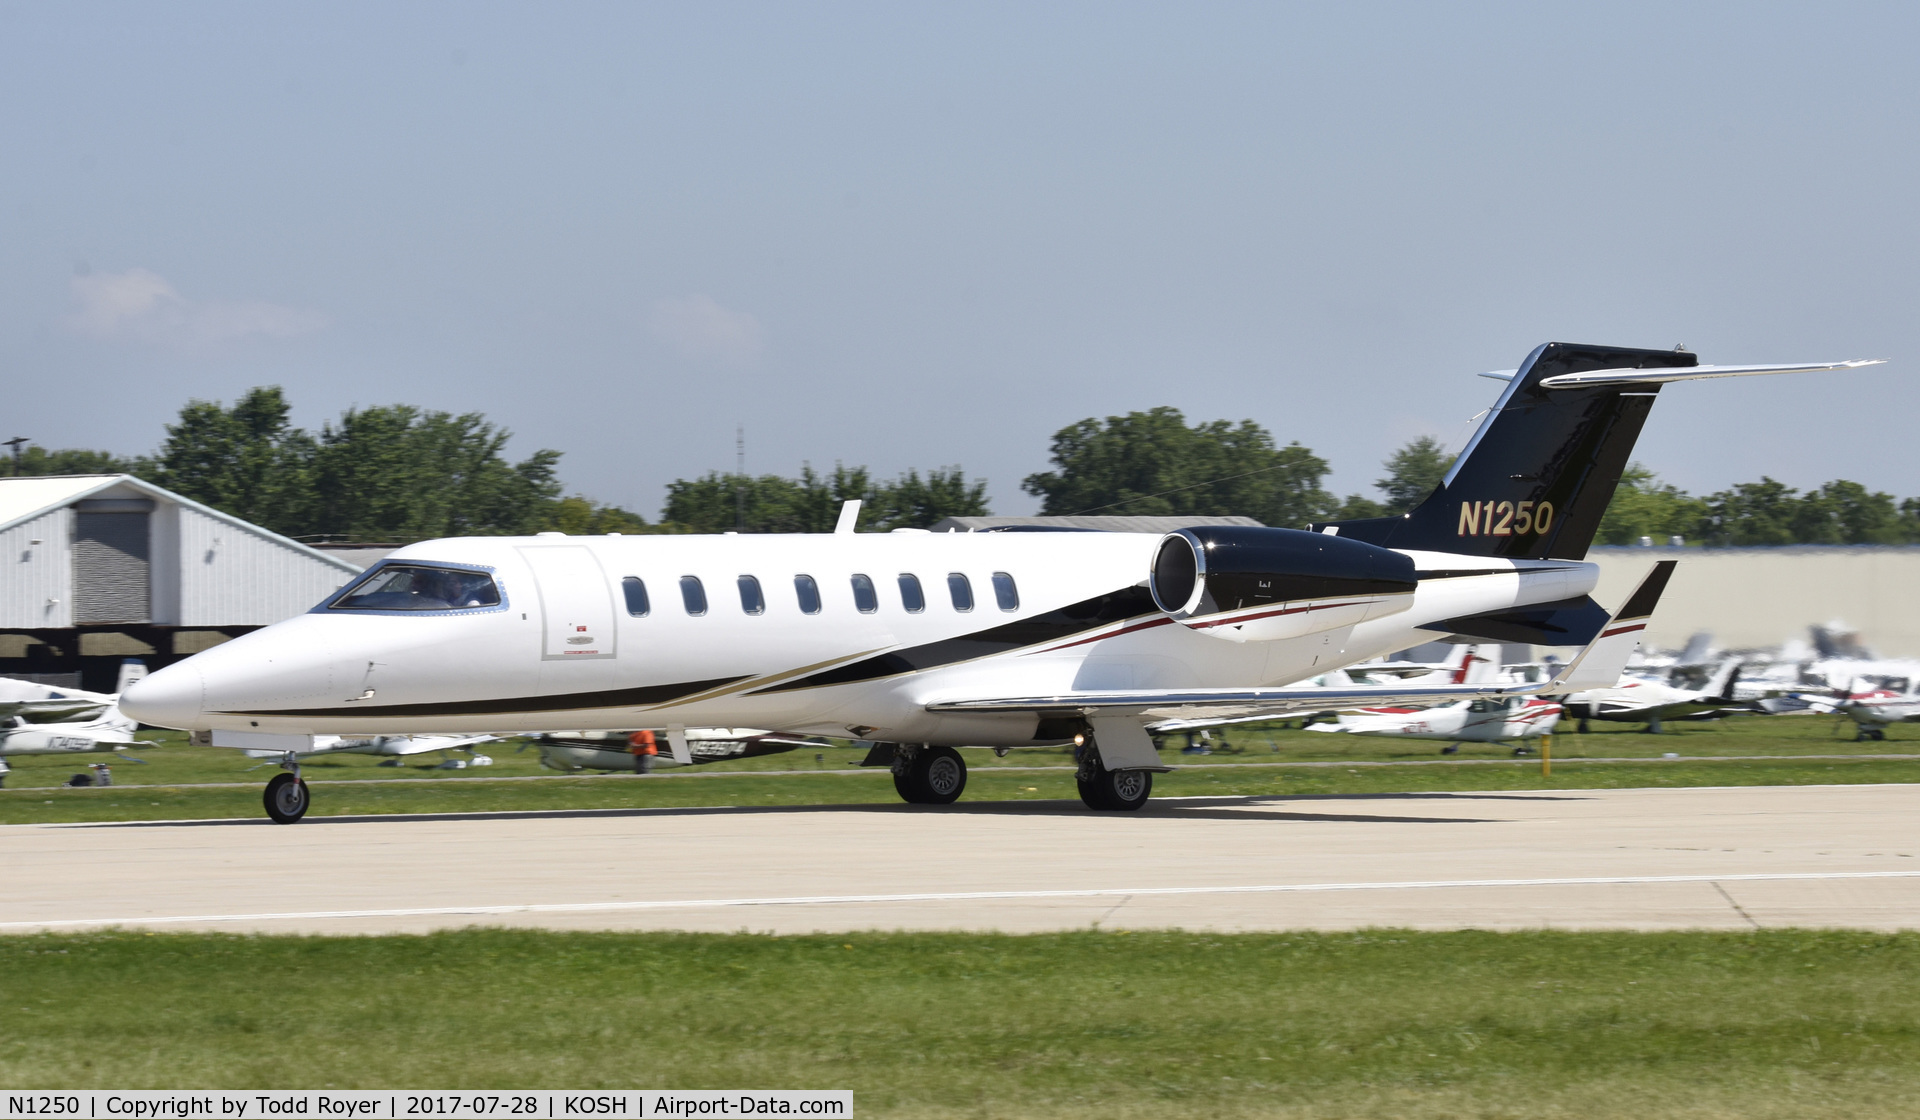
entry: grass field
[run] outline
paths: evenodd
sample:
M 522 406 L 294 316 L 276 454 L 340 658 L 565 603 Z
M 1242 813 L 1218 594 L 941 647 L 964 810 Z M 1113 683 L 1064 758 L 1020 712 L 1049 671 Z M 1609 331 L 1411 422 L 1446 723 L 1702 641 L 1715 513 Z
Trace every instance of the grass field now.
M 1871 757 L 1920 752 L 1920 731 L 1896 727 L 1886 742 L 1855 744 L 1829 718 L 1781 717 L 1672 725 L 1664 735 L 1645 735 L 1632 725 L 1603 725 L 1593 734 L 1555 736 L 1553 775 L 1543 777 L 1538 759 L 1514 759 L 1505 747 L 1473 745 L 1442 759 L 1439 742 L 1323 734 L 1267 724 L 1229 728 L 1225 748 L 1203 756 L 1163 751 L 1166 761 L 1184 768 L 1156 780 L 1157 796 L 1309 795 L 1452 790 L 1893 782 L 1920 781 L 1920 760 Z M 314 790 L 313 814 L 476 812 L 730 805 L 888 803 L 898 800 L 885 772 L 855 768 L 864 752 L 842 744 L 641 777 L 617 774 L 567 778 L 539 769 L 537 753 L 508 742 L 487 746 L 495 765 L 460 771 L 435 770 L 439 755 L 408 759 L 403 767 L 382 767 L 374 757 L 345 755 L 322 758 L 304 767 Z M 0 823 L 245 817 L 260 816 L 260 790 L 275 771 L 226 749 L 185 747 L 176 733 L 146 733 L 164 745 L 137 754 L 148 763 L 115 762 L 114 787 L 69 789 L 60 784 L 95 756 L 18 757 L 0 795 Z M 1016 750 L 1001 760 L 988 751 L 969 751 L 969 800 L 1075 798 L 1069 756 L 1061 749 Z
M 1037 936 L 906 934 L 791 937 L 472 930 L 421 937 L 321 938 L 107 934 L 0 939 L 0 1081 L 11 1087 L 851 1088 L 862 1116 L 1697 1117 L 1912 1116 L 1920 1096 L 1920 935 L 1790 931 L 1734 934 L 1410 933 L 1228 935 L 1096 932 Z

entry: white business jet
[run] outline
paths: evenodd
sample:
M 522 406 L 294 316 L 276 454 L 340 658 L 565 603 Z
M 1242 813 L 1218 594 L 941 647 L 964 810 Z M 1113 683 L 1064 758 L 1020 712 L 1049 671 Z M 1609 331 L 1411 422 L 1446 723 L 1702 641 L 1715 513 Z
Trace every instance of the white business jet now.
M 163 669 L 130 688 L 122 707 L 143 722 L 211 731 L 214 744 L 288 752 L 264 799 L 275 821 L 298 821 L 310 804 L 297 753 L 314 735 L 663 728 L 682 762 L 687 726 L 741 726 L 890 743 L 896 785 L 907 802 L 950 803 L 966 786 L 960 748 L 1074 744 L 1082 799 L 1095 810 L 1140 809 L 1162 765 L 1144 725 L 1163 720 L 1319 711 L 1400 699 L 1427 704 L 1614 684 L 1671 569 L 1665 564 L 1612 616 L 1589 598 L 1598 568 L 1581 562 L 1656 395 L 1667 381 L 1845 368 L 1863 363 L 1708 367 L 1690 353 L 1549 343 L 1509 373 L 1500 399 L 1432 496 L 1409 514 L 1296 529 L 1212 526 L 1162 535 L 1094 532 L 854 533 L 851 507 L 834 534 L 469 538 L 421 542 L 399 550 L 311 610 Z M 1329 690 L 1289 688 L 1292 683 L 1446 635 L 1586 648 L 1548 682 Z

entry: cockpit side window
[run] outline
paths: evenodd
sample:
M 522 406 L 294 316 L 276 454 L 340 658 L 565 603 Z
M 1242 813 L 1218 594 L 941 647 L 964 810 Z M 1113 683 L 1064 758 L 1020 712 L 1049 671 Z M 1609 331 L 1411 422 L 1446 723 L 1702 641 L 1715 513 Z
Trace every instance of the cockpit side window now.
M 390 611 L 446 611 L 498 607 L 501 602 L 499 590 L 492 576 L 485 572 L 415 564 L 398 563 L 383 566 L 331 603 L 331 610 Z

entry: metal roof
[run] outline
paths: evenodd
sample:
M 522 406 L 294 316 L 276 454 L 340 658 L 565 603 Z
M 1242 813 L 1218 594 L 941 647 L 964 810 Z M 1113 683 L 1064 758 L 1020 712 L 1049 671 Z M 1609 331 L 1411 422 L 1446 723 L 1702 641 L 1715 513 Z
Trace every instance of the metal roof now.
M 999 528 L 1035 528 L 1072 529 L 1138 533 L 1165 533 L 1196 526 L 1219 525 L 1262 527 L 1262 523 L 1250 517 L 1240 516 L 1038 516 L 1031 517 L 999 516 L 962 516 L 946 518 L 931 527 L 932 532 L 957 532 L 980 531 Z
M 280 535 L 131 475 L 115 474 L 0 478 L 0 531 L 106 490 L 124 486 L 153 498 L 180 505 L 349 572 L 361 571 L 362 567 Z

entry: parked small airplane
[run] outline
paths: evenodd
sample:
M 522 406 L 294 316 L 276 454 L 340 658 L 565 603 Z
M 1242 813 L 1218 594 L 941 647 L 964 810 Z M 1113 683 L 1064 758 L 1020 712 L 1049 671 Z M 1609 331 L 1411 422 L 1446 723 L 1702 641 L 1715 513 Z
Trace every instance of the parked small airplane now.
M 469 537 L 403 547 L 309 611 L 163 669 L 128 690 L 124 710 L 144 722 L 212 732 L 215 744 L 286 752 L 263 798 L 275 821 L 298 821 L 310 804 L 298 761 L 314 735 L 743 725 L 888 743 L 897 787 L 909 803 L 949 803 L 965 789 L 961 747 L 1075 746 L 1081 799 L 1097 810 L 1141 808 L 1162 765 L 1145 725 L 1170 720 L 1538 695 L 1615 683 L 1672 566 L 1665 560 L 1615 616 L 1590 599 L 1598 568 L 1582 561 L 1656 396 L 1669 381 L 1852 368 L 1866 362 L 1704 367 L 1693 353 L 1548 343 L 1528 355 L 1433 494 L 1407 515 L 1288 528 L 1202 526 L 1171 533 L 1025 532 L 855 534 L 851 502 L 832 535 Z M 1293 683 L 1447 635 L 1586 649 L 1546 682 L 1302 690 Z
M 1455 753 L 1462 742 L 1504 743 L 1519 740 L 1515 754 L 1526 753 L 1525 740 L 1551 733 L 1562 712 L 1562 704 L 1532 695 L 1458 701 L 1432 708 L 1373 707 L 1340 714 L 1337 723 L 1310 724 L 1309 731 L 1446 740 L 1451 743 L 1442 753 Z
M 35 722 L 59 721 L 94 716 L 116 703 L 119 695 L 132 683 L 148 675 L 145 663 L 137 659 L 129 658 L 122 661 L 115 692 L 110 694 L 95 693 L 75 688 L 0 677 L 0 718 L 23 717 Z
M 1586 734 L 1590 720 L 1648 723 L 1647 732 L 1660 734 L 1663 720 L 1701 720 L 1760 711 L 1755 705 L 1734 700 L 1734 685 L 1743 661 L 1735 656 L 1724 659 L 1702 690 L 1681 689 L 1657 680 L 1627 676 L 1611 687 L 1586 690 L 1563 698 L 1567 714 L 1579 720 L 1578 731 Z
M 296 753 L 303 760 L 330 754 L 362 754 L 388 757 L 380 766 L 401 766 L 400 758 L 439 751 L 458 751 L 469 755 L 465 760 L 448 760 L 442 763 L 442 768 L 463 768 L 467 765 L 482 766 L 492 765 L 492 758 L 470 749 L 480 744 L 498 740 L 500 736 L 488 734 L 463 735 L 404 734 L 361 736 L 317 735 L 312 737 L 311 746 Z M 251 758 L 278 760 L 284 756 L 284 750 L 247 749 L 242 753 Z
M 683 734 L 687 751 L 684 763 L 671 743 L 668 753 L 656 756 L 658 765 L 695 765 L 788 752 L 805 747 L 820 747 L 822 739 L 783 735 L 759 729 L 737 728 L 686 728 Z M 531 740 L 540 751 L 543 766 L 565 771 L 588 769 L 615 771 L 637 771 L 646 766 L 631 749 L 629 731 L 566 731 L 542 733 Z
M 1887 727 L 1899 722 L 1920 722 L 1920 690 L 1912 680 L 1904 680 L 1897 689 L 1885 681 L 1878 685 L 1857 681 L 1853 686 L 1830 693 L 1800 691 L 1757 701 L 1757 706 L 1770 713 L 1781 714 L 1800 712 L 1831 713 L 1849 717 L 1856 725 L 1855 741 L 1884 741 Z
M 132 747 L 151 746 L 155 744 L 131 738 L 138 725 L 110 703 L 103 713 L 91 720 L 34 724 L 16 715 L 10 727 L 0 728 L 0 786 L 11 769 L 4 756 L 60 755 L 82 753 L 117 753 Z

